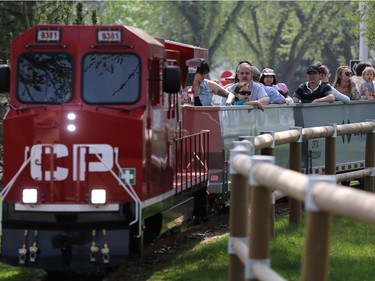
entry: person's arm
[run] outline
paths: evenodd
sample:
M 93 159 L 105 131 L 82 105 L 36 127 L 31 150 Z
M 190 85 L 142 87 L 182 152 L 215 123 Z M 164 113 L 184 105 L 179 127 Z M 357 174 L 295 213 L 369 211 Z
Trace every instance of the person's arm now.
M 227 98 L 226 103 L 227 104 L 232 104 L 235 97 L 233 93 L 229 92 L 229 91 L 218 84 L 214 82 L 209 80 L 208 83 L 210 88 L 212 92 L 213 93 L 219 96 Z
M 250 99 L 258 101 L 264 105 L 266 105 L 270 104 L 270 99 L 263 85 L 264 84 L 253 82 L 251 92 L 252 92 Z M 251 98 L 253 96 L 254 94 L 254 98 Z
M 261 102 L 257 101 L 248 101 L 243 104 L 245 105 L 252 105 L 256 108 L 260 109 L 260 110 L 264 111 L 264 106 Z
M 335 100 L 344 102 L 345 103 L 350 103 L 350 98 L 347 96 L 343 94 L 336 89 L 332 87 L 332 93 L 334 94 L 335 98 Z
M 352 81 L 351 80 L 352 92 L 352 99 L 355 100 L 359 100 L 361 99 L 361 95 L 358 87 L 357 84 Z
M 270 102 L 270 101 L 269 97 L 263 97 L 259 99 L 258 102 L 264 105 L 268 105 Z
M 332 92 L 330 93 L 324 97 L 313 100 L 312 103 L 328 102 L 332 103 L 333 102 L 335 101 L 335 97 Z
M 295 103 L 299 103 L 300 99 L 296 97 L 293 97 L 293 102 Z

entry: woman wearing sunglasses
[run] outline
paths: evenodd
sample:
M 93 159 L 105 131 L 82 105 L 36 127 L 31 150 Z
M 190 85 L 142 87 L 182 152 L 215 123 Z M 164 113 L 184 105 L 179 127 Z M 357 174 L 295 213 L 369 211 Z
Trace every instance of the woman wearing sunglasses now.
M 234 91 L 235 98 L 234 99 L 233 105 L 252 105 L 256 108 L 260 109 L 264 112 L 264 107 L 262 103 L 258 101 L 249 100 L 251 95 L 250 89 L 249 88 L 248 83 L 244 82 L 241 82 L 237 83 L 235 88 Z
M 347 96 L 352 100 L 359 100 L 361 96 L 357 84 L 351 79 L 353 74 L 352 73 L 349 66 L 342 66 L 338 67 L 336 72 L 335 79 L 332 86 L 338 90 L 338 91 Z

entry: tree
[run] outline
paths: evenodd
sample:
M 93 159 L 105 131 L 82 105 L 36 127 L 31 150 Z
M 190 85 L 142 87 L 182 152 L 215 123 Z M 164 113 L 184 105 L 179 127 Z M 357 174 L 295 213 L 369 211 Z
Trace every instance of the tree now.
M 278 74 L 278 79 L 285 82 L 293 87 L 298 83 L 305 80 L 305 70 L 308 65 L 316 61 L 321 61 L 329 66 L 333 71 L 340 65 L 347 64 L 349 60 L 356 56 L 357 49 L 356 38 L 352 31 L 356 23 L 347 16 L 352 14 L 353 7 L 346 2 L 335 2 L 327 1 L 323 2 L 283 1 L 276 2 L 244 1 L 179 1 L 168 2 L 151 1 L 126 1 L 122 2 L 106 2 L 103 6 L 102 20 L 106 23 L 112 22 L 137 26 L 156 36 L 204 47 L 209 50 L 209 61 L 213 69 L 220 70 L 234 68 L 239 60 L 247 59 L 260 68 L 271 67 L 275 69 Z
M 34 25 L 46 23 L 51 24 L 85 24 L 85 19 L 91 9 L 88 5 L 75 1 L 0 1 L 0 38 L 3 38 L 0 42 L 0 61 L 6 62 L 10 56 L 10 41 L 17 36 Z M 96 24 L 96 13 L 92 11 L 91 19 L 92 23 Z M 78 10 L 74 10 L 76 6 Z
M 374 46 L 375 44 L 375 19 L 372 15 L 374 14 L 375 10 L 375 2 L 371 1 L 363 1 L 361 2 L 362 6 L 362 10 L 358 9 L 356 11 L 354 15 L 356 21 L 358 25 L 362 22 L 366 24 L 366 30 L 359 30 L 359 29 L 355 32 L 358 37 L 362 35 L 367 38 L 368 44 L 370 46 Z M 359 4 L 360 3 L 356 2 L 352 5 L 354 5 L 358 6 Z

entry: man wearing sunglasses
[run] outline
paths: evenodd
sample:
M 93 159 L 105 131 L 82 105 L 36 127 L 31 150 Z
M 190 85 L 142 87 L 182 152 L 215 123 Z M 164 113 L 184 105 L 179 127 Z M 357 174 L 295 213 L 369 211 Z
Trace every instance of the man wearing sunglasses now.
M 331 86 L 327 83 L 320 80 L 320 71 L 318 67 L 314 65 L 310 65 L 306 71 L 307 77 L 307 81 L 299 85 L 299 86 L 295 91 L 293 95 L 293 101 L 296 103 L 309 103 L 330 102 L 334 102 L 335 100 L 334 94 L 333 94 Z

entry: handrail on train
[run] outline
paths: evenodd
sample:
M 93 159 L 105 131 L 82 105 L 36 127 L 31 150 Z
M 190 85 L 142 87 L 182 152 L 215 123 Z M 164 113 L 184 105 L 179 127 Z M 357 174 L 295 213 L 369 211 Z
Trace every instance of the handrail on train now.
M 375 162 L 375 122 L 370 121 L 354 124 L 325 126 L 291 131 L 265 135 L 253 138 L 250 142 L 246 140 L 235 142 L 230 156 L 232 182 L 230 224 L 230 236 L 228 240 L 228 251 L 230 255 L 229 274 L 229 280 L 251 280 L 280 281 L 285 279 L 271 269 L 269 255 L 270 240 L 272 236 L 271 219 L 271 195 L 274 190 L 286 194 L 295 200 L 305 203 L 305 210 L 307 214 L 306 225 L 306 232 L 305 253 L 301 280 L 309 281 L 316 280 L 328 280 L 329 238 L 330 214 L 336 214 L 367 223 L 375 224 L 375 194 L 365 191 L 336 184 L 337 178 L 331 166 L 328 170 L 332 174 L 322 175 L 306 175 L 294 170 L 283 168 L 275 165 L 275 157 L 271 155 L 253 155 L 254 148 L 268 148 L 265 143 L 271 146 L 275 143 L 274 139 L 289 138 L 292 142 L 301 141 L 301 136 L 308 138 L 325 137 L 329 145 L 334 144 L 336 135 L 354 132 L 361 133 L 367 133 L 366 142 L 366 167 L 362 172 L 370 181 L 374 192 Z M 325 163 L 334 166 L 335 162 L 327 159 L 334 156 L 335 150 L 331 148 Z M 317 242 L 320 246 L 316 247 Z
M 181 154 L 176 153 L 175 166 L 174 184 L 176 188 L 176 193 L 177 193 L 201 182 L 207 181 L 208 177 L 209 157 L 208 158 L 209 144 L 209 130 L 203 130 L 200 132 L 174 139 L 174 148 L 180 147 Z

